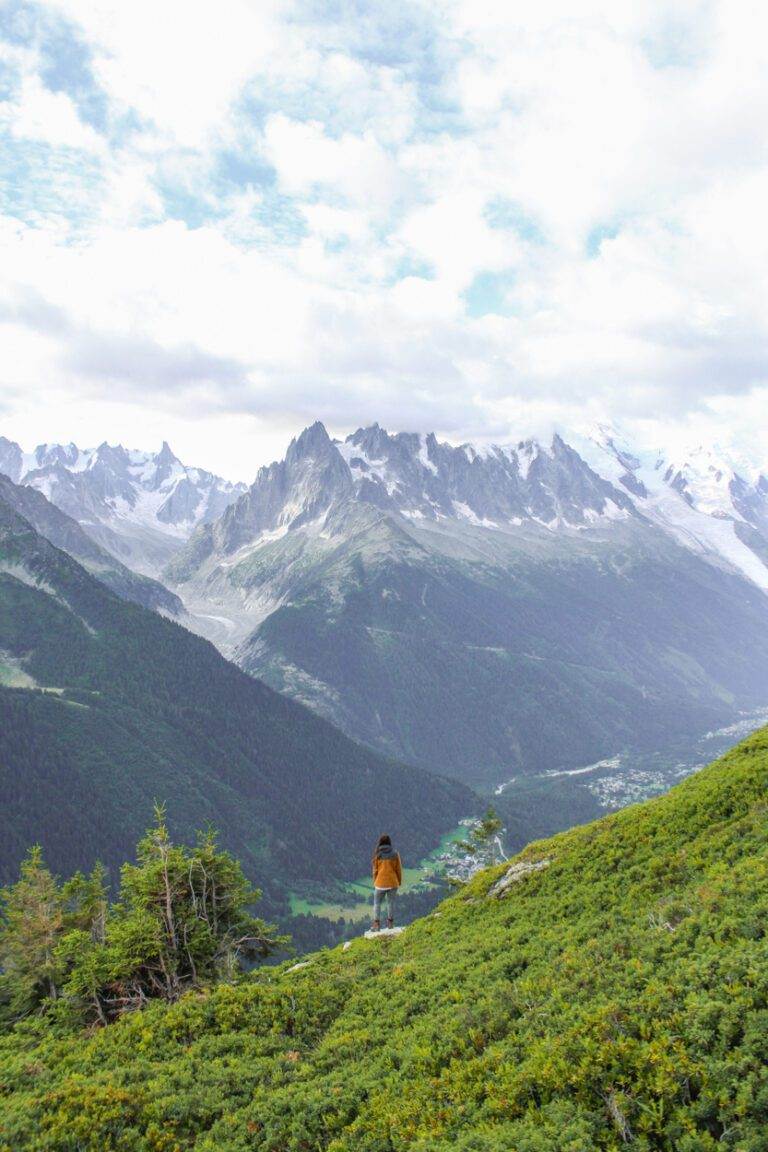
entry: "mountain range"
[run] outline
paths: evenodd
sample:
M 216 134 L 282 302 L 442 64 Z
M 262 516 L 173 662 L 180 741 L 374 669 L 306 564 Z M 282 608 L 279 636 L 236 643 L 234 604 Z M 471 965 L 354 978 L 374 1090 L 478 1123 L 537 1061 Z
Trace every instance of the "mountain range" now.
M 44 493 L 114 556 L 162 581 L 178 600 L 167 609 L 247 670 L 381 752 L 486 787 L 520 773 L 582 766 L 626 748 L 659 748 L 669 739 L 731 722 L 745 710 L 765 705 L 768 680 L 768 487 L 765 471 L 710 448 L 670 456 L 640 450 L 613 428 L 494 446 L 445 444 L 432 435 L 387 432 L 376 424 L 336 440 L 317 422 L 292 442 L 284 459 L 261 469 L 248 489 L 179 463 L 166 444 L 157 456 L 105 445 L 93 451 L 47 444 L 26 455 L 11 441 L 0 441 L 0 468 Z
M 38 489 L 55 505 L 81 524 L 98 543 L 137 572 L 155 576 L 198 524 L 218 517 L 230 502 L 245 491 L 245 484 L 233 484 L 204 470 L 183 465 L 165 442 L 158 453 L 141 452 L 103 443 L 95 449 L 83 450 L 74 445 L 42 444 L 26 454 L 17 443 L 0 436 L 0 471 L 15 482 Z
M 742 479 L 701 458 L 688 467 L 632 452 L 607 431 L 572 445 L 559 435 L 548 444 L 528 440 L 509 447 L 455 447 L 418 434 L 390 434 L 376 425 L 335 441 L 318 422 L 292 442 L 284 459 L 260 470 L 253 484 L 214 521 L 199 526 L 165 570 L 164 579 L 185 601 L 190 621 L 245 669 L 311 706 L 360 740 L 407 760 L 484 786 L 521 772 L 588 764 L 627 746 L 658 747 L 671 735 L 713 727 L 765 701 L 768 672 L 768 570 L 762 560 L 767 546 L 768 486 L 764 475 Z

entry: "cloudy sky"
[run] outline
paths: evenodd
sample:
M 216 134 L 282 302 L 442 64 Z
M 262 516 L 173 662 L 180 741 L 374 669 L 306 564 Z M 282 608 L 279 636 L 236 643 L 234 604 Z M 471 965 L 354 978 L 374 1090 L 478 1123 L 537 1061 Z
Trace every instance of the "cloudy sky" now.
M 336 432 L 376 420 L 392 429 L 436 430 L 450 439 L 507 439 L 592 420 L 619 419 L 645 438 L 720 438 L 768 459 L 764 430 L 768 421 L 768 15 L 755 3 L 472 0 L 274 3 L 270 1 L 56 0 L 39 4 L 0 0 L 0 431 L 28 447 L 41 440 L 115 441 L 151 449 L 166 437 L 185 460 L 246 480 L 302 426 L 320 417 Z

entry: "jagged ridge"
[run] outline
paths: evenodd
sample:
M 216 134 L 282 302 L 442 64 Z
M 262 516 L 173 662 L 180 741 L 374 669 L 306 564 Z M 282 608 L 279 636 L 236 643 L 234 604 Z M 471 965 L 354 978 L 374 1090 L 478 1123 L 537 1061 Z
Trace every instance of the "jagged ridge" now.
M 165 441 L 159 453 L 141 452 L 103 443 L 95 449 L 83 450 L 74 445 L 42 444 L 26 455 L 18 444 L 0 436 L 0 469 L 14 481 L 37 488 L 52 502 L 83 525 L 102 546 L 137 570 L 155 575 L 181 545 L 196 525 L 217 518 L 231 501 L 246 489 L 244 484 L 232 484 L 207 471 L 182 464 Z

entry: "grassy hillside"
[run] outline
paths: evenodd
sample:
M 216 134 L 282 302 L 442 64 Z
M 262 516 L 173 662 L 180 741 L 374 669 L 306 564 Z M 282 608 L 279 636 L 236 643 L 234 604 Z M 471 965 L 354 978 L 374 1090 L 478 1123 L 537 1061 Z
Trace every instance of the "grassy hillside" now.
M 0 1149 L 96 1152 L 246 1152 L 397 1152 L 404 1148 L 432 1152 L 574 1152 L 627 1148 L 645 1152 L 765 1151 L 768 1112 L 768 730 L 763 730 L 667 796 L 529 847 L 513 864 L 478 876 L 468 887 L 396 940 L 355 941 L 349 949 L 316 954 L 298 969 L 266 970 L 210 993 L 191 994 L 171 1008 L 156 1006 L 89 1036 L 33 1020 L 0 1041 Z
M 39 841 L 53 869 L 67 874 L 100 858 L 116 872 L 151 819 L 153 799 L 168 801 L 168 820 L 173 835 L 184 840 L 211 822 L 221 830 L 222 844 L 238 856 L 249 875 L 274 898 L 276 883 L 344 878 L 365 868 L 390 797 L 397 796 L 402 815 L 400 842 L 410 860 L 424 856 L 474 803 L 472 795 L 460 786 L 384 758 L 355 743 L 302 706 L 280 696 L 223 659 L 211 645 L 157 614 L 119 599 L 66 554 L 53 547 L 0 499 L 0 686 L 0 750 L 0 882 L 12 878 L 28 845 Z

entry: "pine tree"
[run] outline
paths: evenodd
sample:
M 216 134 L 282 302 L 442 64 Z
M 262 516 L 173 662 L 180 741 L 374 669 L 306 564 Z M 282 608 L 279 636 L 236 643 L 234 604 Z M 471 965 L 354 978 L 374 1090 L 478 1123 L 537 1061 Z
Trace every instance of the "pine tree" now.
M 457 842 L 458 846 L 474 858 L 472 872 L 481 868 L 490 867 L 499 863 L 506 858 L 501 841 L 501 834 L 504 830 L 503 824 L 493 807 L 489 807 L 483 816 L 473 827 L 467 840 Z M 454 887 L 460 887 L 465 881 L 452 877 L 448 882 Z
M 194 850 L 171 842 L 163 806 L 156 807 L 156 824 L 144 835 L 137 848 L 137 863 L 123 865 L 119 901 L 106 912 L 102 931 L 96 932 L 94 910 L 100 906 L 97 885 L 92 881 L 88 900 L 81 902 L 82 921 L 88 909 L 90 922 L 77 925 L 63 940 L 58 954 L 70 970 L 63 993 L 81 1003 L 89 1015 L 102 1023 L 157 997 L 172 1002 L 186 989 L 233 978 L 244 964 L 265 956 L 288 942 L 263 921 L 253 917 L 247 909 L 259 899 L 261 893 L 248 883 L 238 862 L 217 847 L 215 832 L 200 834 Z
M 0 998 L 13 1018 L 33 1012 L 45 998 L 55 1000 L 59 994 L 61 970 L 56 955 L 56 947 L 64 927 L 64 913 L 62 893 L 58 880 L 44 864 L 41 846 L 31 847 L 21 866 L 20 878 L 17 883 L 0 891 L 1 910 L 0 915 Z
M 500 834 L 503 830 L 503 824 L 493 807 L 489 807 L 477 826 L 472 831 L 470 837 L 471 850 L 482 857 L 487 864 L 497 863 L 499 857 L 504 858 L 504 854 L 500 841 Z
M 164 807 L 156 807 L 156 822 L 137 846 L 137 863 L 123 865 L 119 902 L 108 904 L 105 869 L 98 863 L 90 875 L 77 873 L 62 885 L 45 866 L 40 847 L 32 848 L 22 866 L 19 882 L 0 892 L 3 905 L 0 933 L 0 1009 L 12 1020 L 60 999 L 92 1021 L 104 1024 L 152 999 L 176 1000 L 186 989 L 233 979 L 243 967 L 287 944 L 288 940 L 248 910 L 262 895 L 246 879 L 238 862 L 229 853 L 219 850 L 213 830 L 200 834 L 194 848 L 173 844 L 166 825 Z

